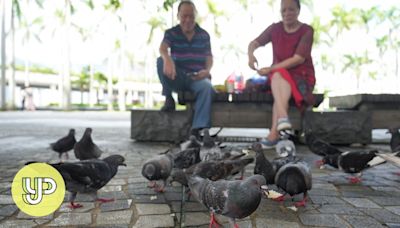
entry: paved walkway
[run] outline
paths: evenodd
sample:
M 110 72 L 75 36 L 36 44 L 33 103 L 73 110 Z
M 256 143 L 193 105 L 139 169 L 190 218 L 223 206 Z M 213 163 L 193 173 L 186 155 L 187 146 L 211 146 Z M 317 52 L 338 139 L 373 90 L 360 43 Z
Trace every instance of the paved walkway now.
M 130 140 L 130 128 L 129 113 L 87 112 L 0 112 L 0 227 L 66 226 L 71 227 L 93 226 L 100 227 L 179 227 L 181 188 L 177 186 L 169 186 L 164 194 L 156 194 L 146 187 L 146 181 L 141 175 L 141 166 L 146 159 L 169 148 L 170 144 L 138 143 Z M 331 169 L 321 170 L 313 166 L 313 187 L 307 207 L 294 211 L 289 208 L 293 203 L 289 200 L 283 203 L 274 202 L 268 199 L 263 199 L 257 211 L 239 222 L 240 227 L 387 227 L 400 227 L 400 177 L 391 173 L 398 168 L 390 164 L 385 164 L 365 171 L 363 184 L 348 184 L 345 173 Z M 49 143 L 66 134 L 69 128 L 75 128 L 78 140 L 86 127 L 93 127 L 93 139 L 107 154 L 120 154 L 126 157 L 128 167 L 121 167 L 116 177 L 100 191 L 100 195 L 106 197 L 115 197 L 116 201 L 112 203 L 94 203 L 87 195 L 78 195 L 77 202 L 83 203 L 84 207 L 72 211 L 63 204 L 59 210 L 46 217 L 34 218 L 26 215 L 18 210 L 11 198 L 10 187 L 14 176 L 26 161 L 33 160 L 52 162 L 57 162 L 57 154 L 47 149 Z M 202 205 L 192 200 L 186 203 L 184 208 L 185 214 L 184 225 L 191 227 L 208 227 L 209 215 Z M 298 155 L 312 165 L 318 157 L 310 153 L 306 147 L 298 146 Z M 254 164 L 250 164 L 246 171 L 247 176 L 251 175 Z M 386 151 L 388 145 L 372 145 Z M 266 155 L 271 158 L 276 154 L 269 150 Z M 247 147 L 247 144 L 234 144 L 239 147 Z M 227 220 L 220 217 L 226 224 Z M 72 152 L 69 157 L 74 157 Z

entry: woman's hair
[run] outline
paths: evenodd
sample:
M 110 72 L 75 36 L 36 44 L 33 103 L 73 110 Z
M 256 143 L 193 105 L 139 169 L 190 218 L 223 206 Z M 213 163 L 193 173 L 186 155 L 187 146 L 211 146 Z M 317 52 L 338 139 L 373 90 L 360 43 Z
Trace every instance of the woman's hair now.
M 191 5 L 196 11 L 196 8 L 194 4 L 191 0 L 184 0 L 180 1 L 180 2 L 178 6 L 178 12 L 179 12 L 182 5 L 184 4 L 188 4 Z
M 300 0 L 294 0 L 300 10 L 301 7 Z

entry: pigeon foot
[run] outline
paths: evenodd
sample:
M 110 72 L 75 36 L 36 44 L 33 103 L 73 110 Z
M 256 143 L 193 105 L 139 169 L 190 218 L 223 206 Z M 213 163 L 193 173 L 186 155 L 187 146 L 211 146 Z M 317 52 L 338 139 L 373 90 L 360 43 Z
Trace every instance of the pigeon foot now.
M 357 177 L 350 177 L 348 178 L 350 183 L 355 184 L 360 183 L 361 182 L 361 178 Z
M 157 183 L 154 181 L 152 181 L 148 183 L 147 187 L 149 188 L 153 188 L 157 187 Z
M 98 201 L 102 203 L 105 203 L 112 202 L 116 199 L 112 198 L 97 198 L 96 201 Z
M 164 186 L 156 186 L 154 189 L 155 192 L 161 193 L 165 192 Z
M 318 160 L 314 162 L 316 163 L 314 164 L 318 167 L 322 167 L 320 166 L 324 165 L 324 162 L 322 160 Z
M 394 175 L 400 176 L 400 172 L 393 172 Z
M 286 195 L 282 195 L 280 196 L 272 199 L 275 201 L 281 202 L 284 201 L 284 196 Z
M 221 225 L 216 219 L 214 213 L 211 213 L 210 223 L 209 228 L 215 227 L 217 228 L 221 226 Z
M 300 201 L 295 203 L 294 205 L 297 207 L 305 207 L 306 205 L 306 198 L 304 198 L 304 199 Z
M 237 180 L 243 180 L 243 176 L 239 176 L 241 177 L 234 178 Z
M 68 205 L 68 208 L 73 209 L 80 208 L 84 206 L 80 204 L 75 204 L 74 202 L 70 202 L 70 205 Z

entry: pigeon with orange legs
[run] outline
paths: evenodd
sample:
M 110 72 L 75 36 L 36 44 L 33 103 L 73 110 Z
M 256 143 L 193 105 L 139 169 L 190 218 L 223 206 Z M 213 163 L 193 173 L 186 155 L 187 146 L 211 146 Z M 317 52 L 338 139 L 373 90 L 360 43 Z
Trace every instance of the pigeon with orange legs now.
M 147 179 L 150 181 L 149 187 L 153 188 L 157 192 L 164 192 L 164 188 L 166 185 L 166 181 L 170 175 L 171 172 L 174 165 L 174 158 L 172 154 L 171 153 L 167 153 L 165 154 L 161 154 L 147 160 L 144 164 L 142 168 L 142 175 Z M 160 186 L 155 182 L 159 180 L 162 180 L 162 185 Z
M 376 150 L 371 150 L 367 151 L 363 150 L 360 151 L 348 151 L 341 154 L 332 155 L 328 155 L 323 158 L 322 162 L 331 166 L 339 169 L 346 173 L 357 174 L 356 176 L 349 177 L 350 183 L 357 183 L 361 182 L 362 171 L 375 165 L 382 164 L 385 160 L 375 161 L 378 151 Z
M 93 159 L 76 162 L 60 163 L 50 165 L 57 169 L 63 178 L 67 189 L 70 193 L 69 199 L 70 205 L 68 206 L 72 209 L 83 207 L 82 205 L 74 202 L 77 195 L 77 193 L 87 193 L 95 195 L 96 201 L 105 202 L 109 202 L 114 201 L 114 199 L 97 198 L 97 191 L 107 184 L 117 173 L 119 166 L 126 166 L 124 157 L 120 155 L 111 155 L 101 160 L 99 159 Z M 33 163 L 34 162 L 29 162 L 25 164 Z
M 221 225 L 215 218 L 214 213 L 228 217 L 231 226 L 238 227 L 234 219 L 240 219 L 251 215 L 258 207 L 264 193 L 267 189 L 265 185 L 265 178 L 260 175 L 254 175 L 243 180 L 225 180 L 213 181 L 197 176 L 189 176 L 188 184 L 193 196 L 210 210 L 211 216 L 210 223 L 210 227 L 216 226 L 217 227 Z
M 306 144 L 312 153 L 316 154 L 316 155 L 324 157 L 324 156 L 340 154 L 344 152 L 340 150 L 329 143 L 319 138 L 313 134 L 312 129 L 311 131 L 310 129 L 305 131 L 305 138 Z M 317 166 L 321 166 L 322 164 L 322 160 L 319 160 L 315 162 Z
M 307 164 L 303 162 L 298 161 L 296 162 L 292 162 L 285 165 L 281 167 L 278 171 L 275 176 L 275 183 L 279 189 L 281 189 L 286 193 L 279 197 L 273 200 L 283 201 L 285 194 L 288 194 L 292 197 L 293 196 L 298 194 L 303 193 L 303 200 L 294 204 L 298 207 L 301 206 L 305 206 L 307 198 L 307 193 L 312 187 L 312 177 L 310 169 Z

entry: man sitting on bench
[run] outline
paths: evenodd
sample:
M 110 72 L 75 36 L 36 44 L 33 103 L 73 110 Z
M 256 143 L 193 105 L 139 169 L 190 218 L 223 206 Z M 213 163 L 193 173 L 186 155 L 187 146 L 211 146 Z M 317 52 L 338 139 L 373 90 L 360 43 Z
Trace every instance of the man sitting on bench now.
M 157 69 L 160 81 L 163 87 L 162 93 L 166 98 L 165 103 L 161 110 L 164 111 L 175 111 L 175 102 L 172 96 L 172 91 L 190 91 L 194 93 L 196 97 L 192 126 L 191 135 L 195 135 L 198 139 L 200 129 L 211 127 L 211 108 L 214 91 L 210 78 L 210 71 L 213 64 L 213 60 L 209 34 L 195 22 L 196 14 L 196 9 L 194 3 L 188 0 L 182 0 L 178 7 L 178 13 L 179 25 L 166 30 L 165 34 L 160 46 L 160 53 L 161 57 L 157 59 Z

